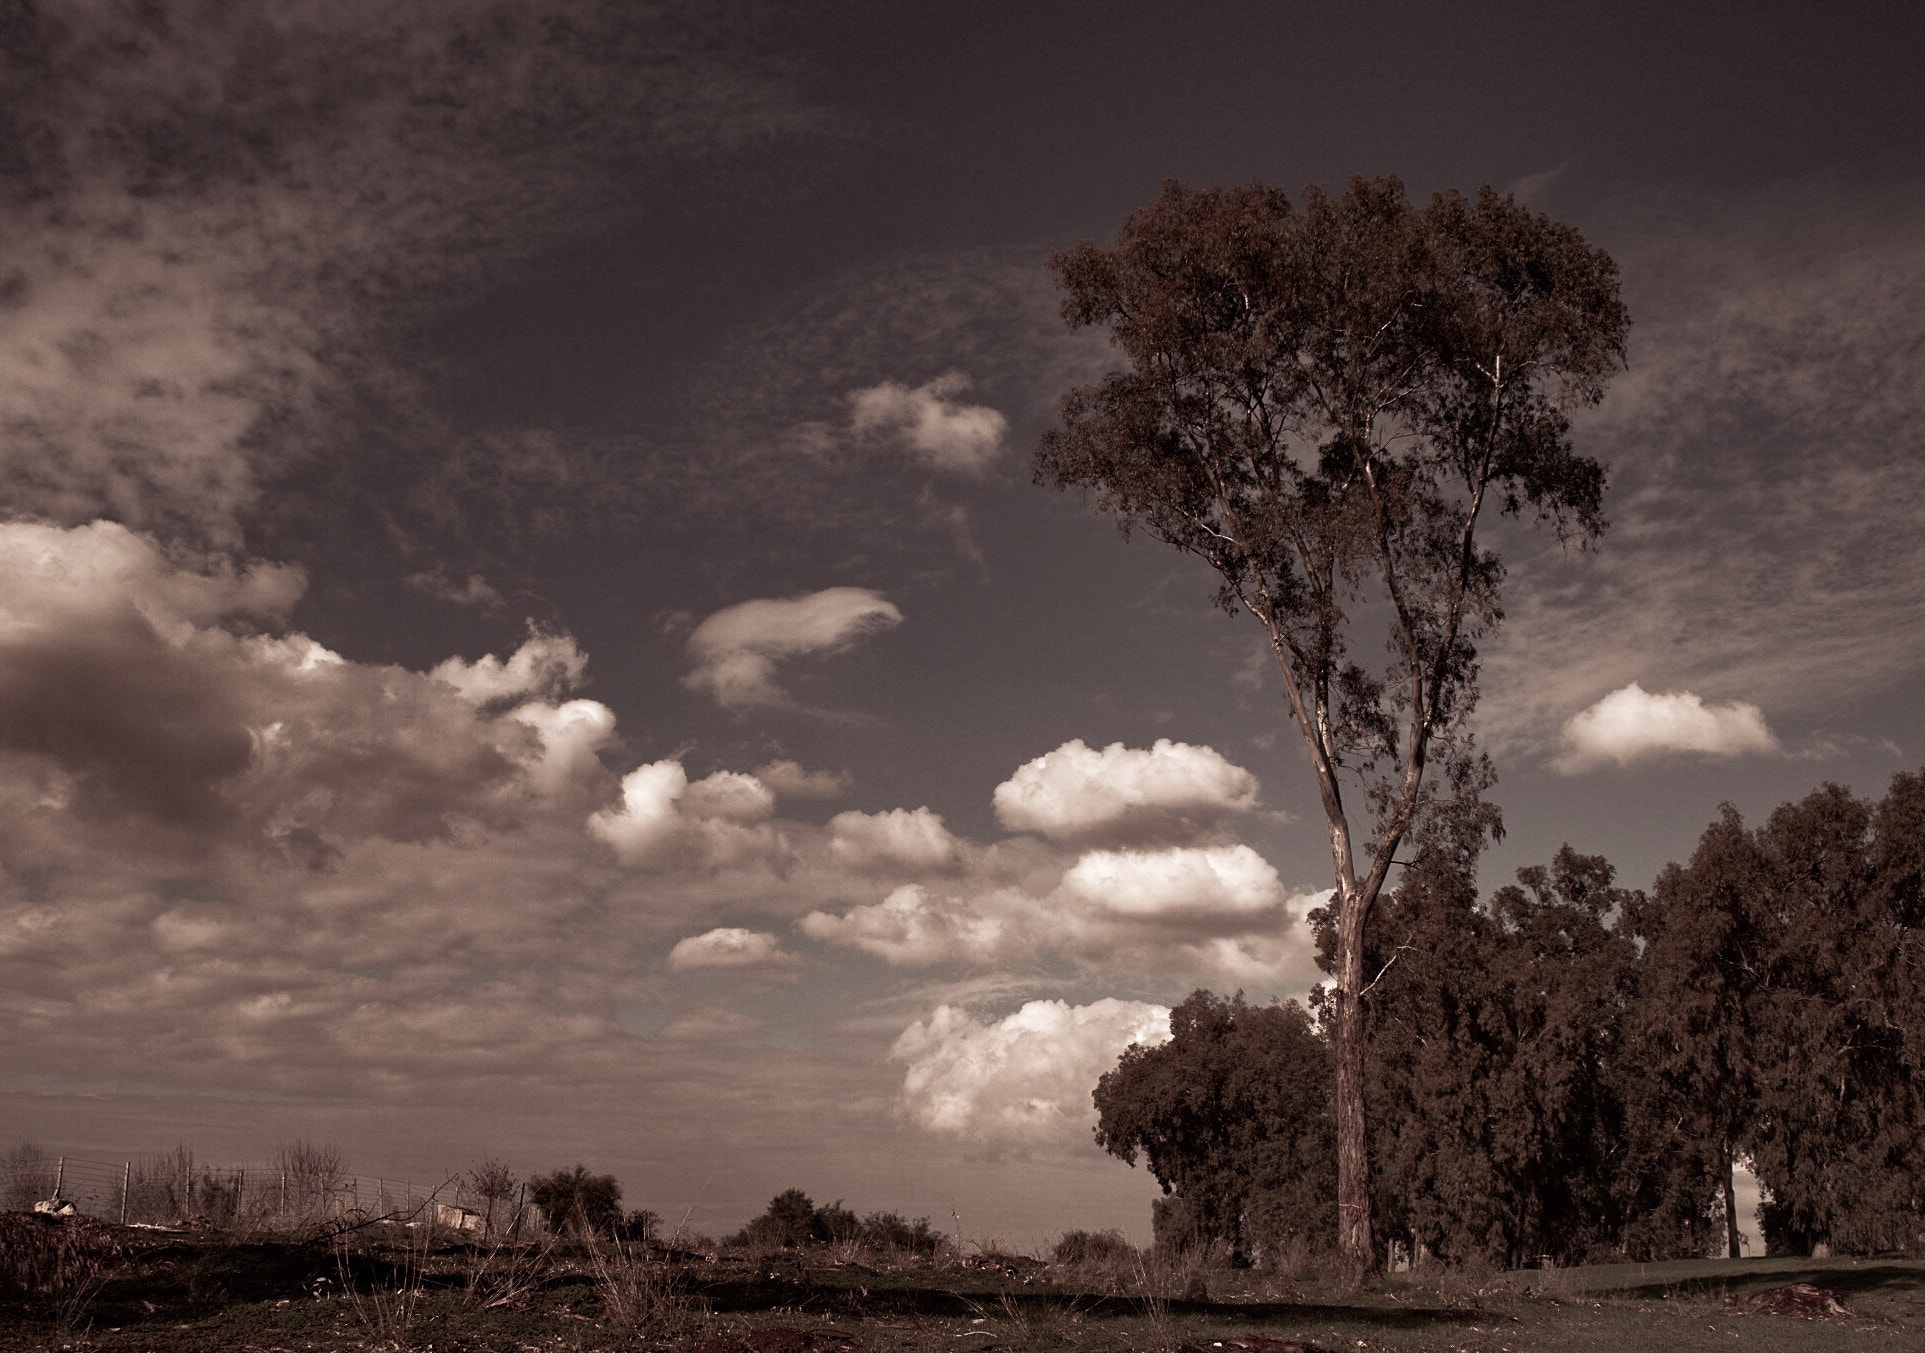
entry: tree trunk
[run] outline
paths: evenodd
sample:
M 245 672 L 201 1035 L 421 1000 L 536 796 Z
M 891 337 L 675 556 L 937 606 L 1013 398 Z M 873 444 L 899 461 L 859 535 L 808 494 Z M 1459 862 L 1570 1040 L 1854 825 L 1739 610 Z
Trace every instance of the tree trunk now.
M 1723 1195 L 1727 1235 L 1728 1259 L 1738 1259 L 1742 1257 L 1741 1237 L 1736 1208 L 1734 1172 L 1735 1168 L 1735 1154 L 1728 1146 L 1724 1154 L 1724 1169 L 1721 1183 Z
M 1363 989 L 1363 899 L 1340 894 L 1338 924 L 1338 973 L 1335 1030 L 1335 1110 L 1337 1146 L 1338 1248 L 1343 1271 L 1351 1281 L 1363 1281 L 1374 1267 L 1364 1091 L 1365 1034 L 1361 993 Z

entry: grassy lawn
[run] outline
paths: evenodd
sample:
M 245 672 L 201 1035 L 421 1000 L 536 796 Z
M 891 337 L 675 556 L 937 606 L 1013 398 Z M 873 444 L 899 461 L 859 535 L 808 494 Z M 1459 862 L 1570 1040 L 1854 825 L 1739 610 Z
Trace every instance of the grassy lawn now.
M 1290 1280 L 1253 1274 L 1064 1269 L 1023 1260 L 1001 1265 L 733 1254 L 693 1263 L 638 1262 L 612 1249 L 495 1250 L 362 1240 L 352 1248 L 185 1237 L 105 1236 L 101 1243 L 116 1250 L 92 1269 L 75 1259 L 68 1284 L 0 1304 L 0 1349 L 201 1350 L 535 1350 L 700 1349 L 702 1353 L 936 1353 L 1181 1350 L 1197 1353 L 1292 1353 L 1293 1344 L 1316 1350 L 1512 1350 L 1516 1353 L 1621 1353 L 1625 1350 L 1925 1349 L 1925 1262 L 1901 1260 L 1714 1260 L 1420 1279 L 1392 1276 L 1362 1294 L 1317 1279 Z M 1808 1319 L 1770 1313 L 1762 1299 L 1796 1282 L 1834 1292 L 1847 1313 Z

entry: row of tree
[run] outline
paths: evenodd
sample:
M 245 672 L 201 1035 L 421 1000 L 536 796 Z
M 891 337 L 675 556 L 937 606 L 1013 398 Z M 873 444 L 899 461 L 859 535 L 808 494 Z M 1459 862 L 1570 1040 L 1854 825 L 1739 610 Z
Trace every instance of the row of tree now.
M 1366 945 L 1367 1092 L 1376 1249 L 1509 1264 L 1737 1253 L 1740 1216 L 1732 1170 L 1747 1161 L 1765 1192 L 1760 1218 L 1768 1252 L 1925 1250 L 1925 936 L 1925 773 L 1899 775 L 1875 804 L 1830 783 L 1750 829 L 1731 808 L 1705 830 L 1688 864 L 1667 866 L 1648 894 L 1618 888 L 1608 861 L 1569 849 L 1480 902 L 1474 878 L 1483 829 L 1430 831 L 1372 919 Z M 1155 1211 L 1159 1241 L 1226 1243 L 1250 1257 L 1335 1243 L 1336 1153 L 1326 998 L 1256 1007 L 1199 990 L 1173 1012 L 1170 1043 L 1130 1049 L 1096 1089 L 1099 1145 L 1132 1163 L 1141 1155 L 1168 1195 Z

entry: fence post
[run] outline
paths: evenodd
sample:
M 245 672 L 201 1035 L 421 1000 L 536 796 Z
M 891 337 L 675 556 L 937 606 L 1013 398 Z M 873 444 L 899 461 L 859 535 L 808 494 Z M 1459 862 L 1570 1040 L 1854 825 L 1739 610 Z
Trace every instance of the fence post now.
M 64 1180 L 64 1155 L 58 1158 L 56 1179 L 53 1194 L 54 1200 L 60 1198 Z
M 244 1225 L 245 1213 L 245 1167 L 240 1167 L 237 1171 L 235 1213 L 235 1226 L 238 1228 Z
M 527 1183 L 523 1180 L 518 1191 L 514 1221 L 511 1230 L 511 1243 L 517 1241 L 522 1218 Z
M 123 1184 L 120 1208 L 120 1225 L 124 1227 L 127 1223 L 128 1195 L 130 1182 L 131 1162 L 125 1161 L 123 1171 Z
M 287 1198 L 287 1172 L 283 1169 L 280 1174 L 280 1204 L 279 1215 L 281 1220 L 285 1222 Z

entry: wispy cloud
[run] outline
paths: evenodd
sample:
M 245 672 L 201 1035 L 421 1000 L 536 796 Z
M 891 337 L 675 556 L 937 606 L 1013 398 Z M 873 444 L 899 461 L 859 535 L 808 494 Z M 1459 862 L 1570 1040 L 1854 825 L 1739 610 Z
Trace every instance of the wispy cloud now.
M 837 587 L 794 597 L 743 602 L 710 615 L 691 634 L 686 645 L 694 664 L 683 683 L 706 693 L 724 707 L 789 706 L 794 702 L 775 680 L 778 665 L 805 655 L 831 654 L 902 622 L 901 611 L 875 590 L 852 587 Z
M 11 242 L 0 280 L 0 484 L 13 508 L 71 523 L 99 514 L 211 543 L 235 544 L 265 485 L 305 458 L 342 455 L 362 441 L 333 426 L 365 391 L 381 391 L 389 416 L 409 416 L 413 362 L 392 335 L 477 278 L 607 220 L 626 200 L 625 175 L 640 166 L 731 155 L 825 126 L 779 83 L 724 6 L 534 3 L 505 9 L 468 0 L 424 0 L 403 10 L 362 0 L 297 0 L 272 6 L 21 6 L 11 14 L 0 82 L 0 151 L 10 168 L 0 196 L 0 225 Z
M 1629 370 L 1618 378 L 1602 407 L 1576 421 L 1577 442 L 1612 466 L 1611 529 L 1598 553 L 1564 558 L 1538 541 L 1513 541 L 1506 625 L 1486 654 L 1482 728 L 1500 753 L 1556 756 L 1564 723 L 1604 695 L 1637 679 L 1675 689 L 1743 690 L 1785 719 L 1816 721 L 1834 715 L 1839 702 L 1894 690 L 1925 667 L 1915 637 L 1925 625 L 1925 541 L 1912 520 L 1925 496 L 1925 461 L 1913 452 L 1925 400 L 1925 230 L 1916 204 L 1858 204 L 1857 214 L 1810 209 L 1811 186 L 1778 196 L 1799 199 L 1795 215 L 1770 202 L 1716 205 L 1695 201 L 1667 216 L 1654 209 L 1617 249 L 1635 319 Z

